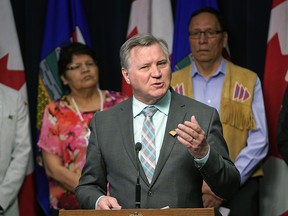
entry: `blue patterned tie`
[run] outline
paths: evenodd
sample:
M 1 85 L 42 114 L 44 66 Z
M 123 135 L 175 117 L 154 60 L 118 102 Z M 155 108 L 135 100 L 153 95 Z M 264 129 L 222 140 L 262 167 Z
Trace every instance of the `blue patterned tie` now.
M 157 108 L 153 106 L 149 106 L 145 108 L 142 111 L 145 116 L 142 132 L 141 139 L 143 147 L 141 152 L 140 153 L 140 160 L 141 162 L 149 183 L 151 183 L 151 182 L 154 172 L 156 164 L 156 157 L 155 136 L 155 131 L 152 119 L 153 115 L 157 112 Z

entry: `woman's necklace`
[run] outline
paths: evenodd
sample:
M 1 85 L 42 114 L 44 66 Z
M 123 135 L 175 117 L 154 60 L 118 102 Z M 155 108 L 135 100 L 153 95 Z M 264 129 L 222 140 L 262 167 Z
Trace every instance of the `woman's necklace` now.
M 71 98 L 72 102 L 76 110 L 77 114 L 82 122 L 84 122 L 84 120 L 82 116 L 78 106 L 74 98 L 72 96 Z M 100 100 L 100 111 L 104 110 L 103 109 L 104 104 L 103 97 L 101 90 L 98 88 L 97 87 L 98 94 L 99 92 Z
M 71 100 L 76 110 L 77 114 L 81 121 L 84 125 L 87 130 L 87 134 L 85 136 L 87 146 L 88 144 L 91 131 L 86 122 L 85 122 L 83 117 L 75 100 L 72 96 L 71 99 Z M 102 93 L 98 87 L 97 90 L 99 92 L 100 100 L 100 111 L 104 110 L 103 109 L 104 104 L 103 97 Z

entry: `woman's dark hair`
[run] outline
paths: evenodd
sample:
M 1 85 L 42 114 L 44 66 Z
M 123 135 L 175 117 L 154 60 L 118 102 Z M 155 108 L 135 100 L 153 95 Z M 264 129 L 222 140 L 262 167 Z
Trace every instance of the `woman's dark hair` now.
M 97 63 L 95 54 L 91 48 L 84 44 L 78 42 L 74 42 L 62 48 L 61 49 L 59 58 L 58 63 L 58 70 L 59 76 L 63 75 L 65 77 L 66 75 L 67 67 L 72 61 L 72 57 L 75 55 L 87 55 L 91 57 L 94 61 L 96 63 Z
M 190 23 L 193 17 L 194 17 L 202 13 L 209 13 L 214 15 L 217 19 L 220 25 L 221 31 L 226 32 L 227 32 L 227 28 L 225 23 L 224 18 L 221 13 L 217 10 L 211 7 L 204 7 L 199 9 L 195 11 L 194 11 L 189 20 L 188 25 L 188 29 L 190 24 Z

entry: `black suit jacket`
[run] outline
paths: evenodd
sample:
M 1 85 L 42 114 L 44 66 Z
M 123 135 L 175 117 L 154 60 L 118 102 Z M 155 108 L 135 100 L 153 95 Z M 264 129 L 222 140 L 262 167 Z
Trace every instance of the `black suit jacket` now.
M 240 177 L 238 171 L 230 160 L 228 154 L 228 150 L 224 139 L 222 135 L 222 128 L 217 111 L 215 109 L 187 97 L 177 94 L 172 89 L 172 96 L 164 138 L 158 161 L 151 184 L 150 185 L 141 166 L 140 168 L 141 182 L 141 208 L 161 208 L 167 206 L 171 208 L 190 207 L 203 207 L 201 190 L 203 178 L 215 193 L 222 198 L 230 198 L 238 188 L 240 183 Z M 107 182 L 110 184 L 110 195 L 117 199 L 122 208 L 135 208 L 135 188 L 137 176 L 137 163 L 133 130 L 132 98 L 131 98 L 105 111 L 96 113 L 91 122 L 92 132 L 87 152 L 87 160 L 82 173 L 79 184 L 76 189 L 76 196 L 82 208 L 94 209 L 96 201 L 101 195 L 105 195 Z M 211 148 L 209 158 L 205 165 L 200 170 L 195 166 L 194 159 L 185 147 L 176 138 L 169 134 L 169 131 L 174 130 L 178 124 L 190 119 L 193 114 L 206 134 L 206 137 Z

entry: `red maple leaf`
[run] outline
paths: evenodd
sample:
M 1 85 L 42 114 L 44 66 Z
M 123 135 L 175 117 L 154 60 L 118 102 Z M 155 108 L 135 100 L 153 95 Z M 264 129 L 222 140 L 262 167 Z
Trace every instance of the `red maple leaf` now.
M 25 75 L 24 70 L 8 70 L 7 66 L 8 58 L 8 54 L 6 55 L 0 59 L 0 83 L 4 83 L 3 84 L 15 89 L 18 90 L 22 87 L 25 82 Z

